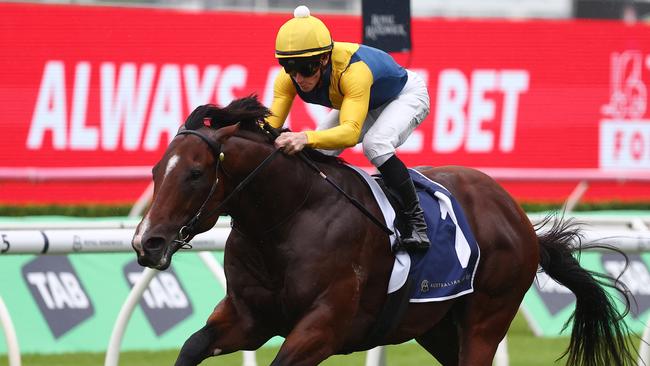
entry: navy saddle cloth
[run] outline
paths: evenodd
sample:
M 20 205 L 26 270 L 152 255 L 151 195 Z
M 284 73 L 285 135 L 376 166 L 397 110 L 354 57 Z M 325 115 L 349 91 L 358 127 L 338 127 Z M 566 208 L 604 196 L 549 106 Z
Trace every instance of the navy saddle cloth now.
M 474 277 L 480 255 L 480 250 L 461 207 L 457 201 L 445 187 L 432 181 L 415 170 L 409 169 L 409 173 L 415 185 L 427 226 L 431 247 L 426 252 L 410 253 L 411 265 L 409 272 L 409 279 L 411 286 L 410 302 L 442 301 L 473 292 Z

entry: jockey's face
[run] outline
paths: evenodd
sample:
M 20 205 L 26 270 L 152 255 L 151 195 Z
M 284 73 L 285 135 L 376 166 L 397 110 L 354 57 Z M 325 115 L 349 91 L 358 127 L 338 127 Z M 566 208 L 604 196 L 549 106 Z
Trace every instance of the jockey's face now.
M 298 85 L 303 92 L 311 92 L 317 85 L 320 79 L 321 75 L 321 70 L 319 69 L 311 76 L 306 77 L 299 73 L 295 73 L 292 77 Z
M 325 54 L 314 60 L 313 59 L 302 62 L 296 62 L 296 60 L 281 60 L 280 62 L 286 71 L 298 85 L 302 92 L 310 92 L 316 88 L 322 76 L 322 70 L 329 61 L 329 54 Z

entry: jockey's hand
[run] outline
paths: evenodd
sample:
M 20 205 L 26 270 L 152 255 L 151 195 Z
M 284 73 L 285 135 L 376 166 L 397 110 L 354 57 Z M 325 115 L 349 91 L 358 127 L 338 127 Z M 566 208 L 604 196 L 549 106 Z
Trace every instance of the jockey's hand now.
M 306 145 L 308 141 L 307 136 L 305 132 L 283 132 L 280 136 L 276 138 L 275 142 L 275 146 L 282 149 L 286 153 L 290 155 L 294 154 L 302 150 Z

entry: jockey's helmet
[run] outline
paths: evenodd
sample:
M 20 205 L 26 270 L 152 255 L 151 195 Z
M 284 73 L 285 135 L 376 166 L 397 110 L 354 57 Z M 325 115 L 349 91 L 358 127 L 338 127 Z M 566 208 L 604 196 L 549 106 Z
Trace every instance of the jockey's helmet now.
M 284 23 L 278 32 L 276 39 L 275 53 L 275 57 L 279 59 L 308 57 L 320 55 L 331 51 L 333 47 L 333 42 L 329 30 L 321 20 L 310 15 L 309 9 L 305 6 L 301 5 L 294 10 L 294 18 Z

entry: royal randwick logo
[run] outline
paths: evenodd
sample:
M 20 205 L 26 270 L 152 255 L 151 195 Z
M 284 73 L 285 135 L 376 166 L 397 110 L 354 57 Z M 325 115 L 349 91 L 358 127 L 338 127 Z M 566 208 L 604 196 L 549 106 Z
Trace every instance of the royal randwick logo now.
M 650 119 L 646 118 L 648 96 L 646 84 L 642 78 L 650 73 L 650 54 L 645 55 L 639 50 L 627 50 L 625 51 L 612 53 L 610 63 L 610 101 L 601 107 L 602 118 L 600 124 L 600 168 L 608 170 L 633 169 L 650 169 Z

